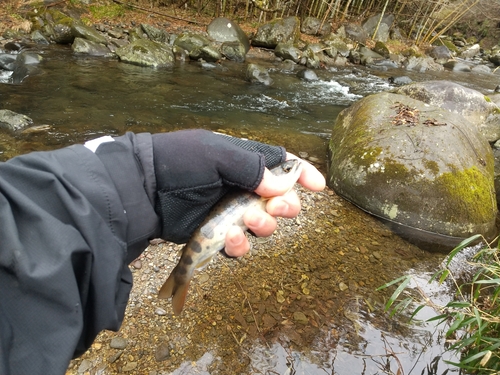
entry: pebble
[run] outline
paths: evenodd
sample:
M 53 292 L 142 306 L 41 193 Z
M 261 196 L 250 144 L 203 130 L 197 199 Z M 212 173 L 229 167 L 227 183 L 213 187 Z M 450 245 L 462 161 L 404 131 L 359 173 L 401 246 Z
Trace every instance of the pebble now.
M 373 257 L 377 259 L 377 260 L 381 260 L 382 257 L 380 253 L 381 252 L 375 251 L 373 252 L 372 253 Z
M 160 316 L 163 316 L 167 314 L 166 310 L 163 309 L 158 307 L 157 309 L 156 307 L 155 314 L 156 314 Z
M 138 363 L 136 362 L 129 362 L 129 363 L 122 367 L 122 371 L 125 372 L 129 372 L 135 370 L 138 365 Z
M 343 282 L 340 282 L 339 285 L 339 289 L 342 291 L 344 291 L 348 289 L 348 285 Z
M 128 343 L 126 339 L 122 337 L 115 337 L 113 338 L 112 338 L 110 343 L 110 347 L 116 349 L 125 349 Z
M 136 269 L 140 269 L 142 268 L 142 264 L 141 260 L 135 260 L 132 264 L 132 266 Z
M 155 360 L 158 362 L 164 361 L 170 357 L 170 345 L 167 343 L 163 342 L 157 346 L 155 353 Z
M 77 371 L 81 374 L 84 373 L 92 367 L 92 362 L 86 359 L 84 359 L 81 363 Z

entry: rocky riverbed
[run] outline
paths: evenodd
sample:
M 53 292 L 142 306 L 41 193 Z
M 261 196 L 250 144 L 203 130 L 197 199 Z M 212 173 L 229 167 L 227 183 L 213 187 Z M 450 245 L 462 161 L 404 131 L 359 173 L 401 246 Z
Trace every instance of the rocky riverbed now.
M 134 285 L 123 325 L 119 332 L 102 332 L 89 351 L 71 363 L 67 374 L 115 374 L 119 373 L 164 374 L 254 374 L 285 373 L 279 369 L 288 355 L 289 369 L 304 362 L 330 373 L 335 366 L 347 366 L 331 360 L 342 344 L 355 354 L 368 344 L 361 333 L 367 321 L 403 342 L 413 335 L 400 318 L 390 318 L 382 312 L 386 296 L 375 289 L 393 278 L 415 268 L 422 272 L 436 263 L 440 256 L 427 253 L 397 237 L 382 224 L 338 197 L 330 190 L 318 193 L 311 193 L 300 188 L 299 193 L 303 203 L 302 211 L 296 219 L 281 219 L 278 232 L 269 238 L 252 238 L 252 251 L 241 259 L 228 259 L 220 256 L 194 278 L 183 314 L 174 317 L 169 301 L 157 299 L 157 292 L 176 263 L 181 246 L 168 243 L 154 243 L 130 266 L 134 275 Z M 412 353 L 400 353 L 402 363 L 411 367 Z M 367 366 L 376 369 L 376 357 Z M 276 353 L 276 344 L 283 352 Z

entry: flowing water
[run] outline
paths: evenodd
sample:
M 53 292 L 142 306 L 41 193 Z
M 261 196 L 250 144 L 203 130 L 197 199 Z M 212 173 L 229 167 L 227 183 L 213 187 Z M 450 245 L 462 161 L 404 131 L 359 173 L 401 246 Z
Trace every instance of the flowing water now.
M 194 331 L 184 333 L 189 340 L 175 335 L 172 331 L 181 332 L 179 320 L 168 320 L 158 327 L 141 325 L 140 317 L 146 307 L 158 308 L 153 287 L 133 294 L 122 334 L 132 338 L 149 330 L 153 341 L 166 337 L 171 351 L 176 353 L 165 362 L 155 362 L 153 357 L 132 350 L 126 360 L 113 361 L 93 373 L 113 373 L 135 362 L 140 373 L 164 374 L 212 373 L 293 374 L 359 374 L 390 373 L 441 374 L 448 368 L 442 361 L 444 342 L 433 325 L 408 326 L 406 317 L 390 317 L 382 311 L 383 301 L 373 296 L 375 288 L 407 272 L 411 272 L 424 289 L 426 279 L 436 268 L 443 256 L 422 252 L 391 234 L 382 225 L 329 191 L 312 197 L 305 210 L 293 224 L 287 237 L 292 243 L 272 243 L 284 251 L 254 263 L 268 265 L 262 272 L 258 265 L 239 276 L 245 289 L 257 288 L 258 300 L 246 300 L 237 286 L 233 293 L 242 297 L 229 312 L 218 312 Z M 19 133 L 0 132 L 0 161 L 22 153 L 58 148 L 106 134 L 119 135 L 125 132 L 156 132 L 190 128 L 205 128 L 285 146 L 289 151 L 307 156 L 325 173 L 327 144 L 333 122 L 340 111 L 365 95 L 391 89 L 387 77 L 408 74 L 402 71 L 370 71 L 354 67 L 318 71 L 319 80 L 314 82 L 300 81 L 293 69 L 288 69 L 268 58 L 258 61 L 270 69 L 274 84 L 270 87 L 252 85 L 244 80 L 245 64 L 225 63 L 208 67 L 194 62 L 178 64 L 172 69 L 153 69 L 125 64 L 114 60 L 73 55 L 67 47 L 52 47 L 38 51 L 44 58 L 34 73 L 20 85 L 1 84 L 0 89 L 0 109 L 7 109 L 32 117 L 34 126 L 48 125 L 45 130 Z M 449 79 L 489 94 L 498 83 L 498 76 L 442 73 L 413 74 L 412 79 Z M 149 249 L 143 259 L 154 271 L 146 266 L 137 272 L 136 279 L 149 280 L 152 272 L 166 269 L 170 258 L 155 259 Z M 105 332 L 98 343 L 84 358 L 94 364 L 99 362 L 94 358 L 111 334 Z M 211 302 L 202 288 L 193 294 L 200 297 L 200 306 L 214 306 L 217 293 L 210 290 Z M 445 299 L 447 294 L 434 287 L 426 291 L 437 299 Z M 291 271 L 274 279 L 285 259 Z M 248 274 L 256 280 L 267 280 L 267 284 L 247 285 Z M 236 354 L 220 354 L 216 348 L 232 347 Z M 197 320 L 202 315 L 187 311 L 188 319 Z M 424 309 L 419 313 L 424 317 L 432 317 L 433 311 Z M 222 332 L 214 331 L 227 317 L 228 321 Z M 151 357 L 157 367 L 143 364 Z M 82 362 L 77 362 L 69 373 L 76 372 Z M 159 286 L 167 274 L 163 274 L 154 286 Z M 153 314 L 152 321 L 166 318 Z M 215 277 L 215 283 L 225 283 Z M 453 359 L 449 353 L 444 358 Z

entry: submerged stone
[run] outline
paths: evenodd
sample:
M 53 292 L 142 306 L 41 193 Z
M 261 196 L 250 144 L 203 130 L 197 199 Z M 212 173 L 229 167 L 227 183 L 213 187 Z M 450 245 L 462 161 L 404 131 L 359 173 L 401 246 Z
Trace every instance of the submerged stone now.
M 493 155 L 488 143 L 472 124 L 459 115 L 408 97 L 391 93 L 380 93 L 365 98 L 341 112 L 334 125 L 329 147 L 330 163 L 328 174 L 328 184 L 339 194 L 359 207 L 390 224 L 394 229 L 412 242 L 431 250 L 450 249 L 463 239 L 479 232 L 487 237 L 495 234 L 495 221 L 497 209 L 493 179 Z

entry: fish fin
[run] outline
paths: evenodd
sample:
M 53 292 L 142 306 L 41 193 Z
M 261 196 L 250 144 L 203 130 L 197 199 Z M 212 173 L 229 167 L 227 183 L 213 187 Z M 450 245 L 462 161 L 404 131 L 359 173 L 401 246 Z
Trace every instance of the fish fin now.
M 163 299 L 167 299 L 171 297 L 174 293 L 174 288 L 176 288 L 175 278 L 172 272 L 160 289 L 158 294 L 158 298 Z
M 190 283 L 189 279 L 185 284 L 179 285 L 177 287 L 172 297 L 172 302 L 173 310 L 175 315 L 179 315 L 182 311 L 187 295 Z

